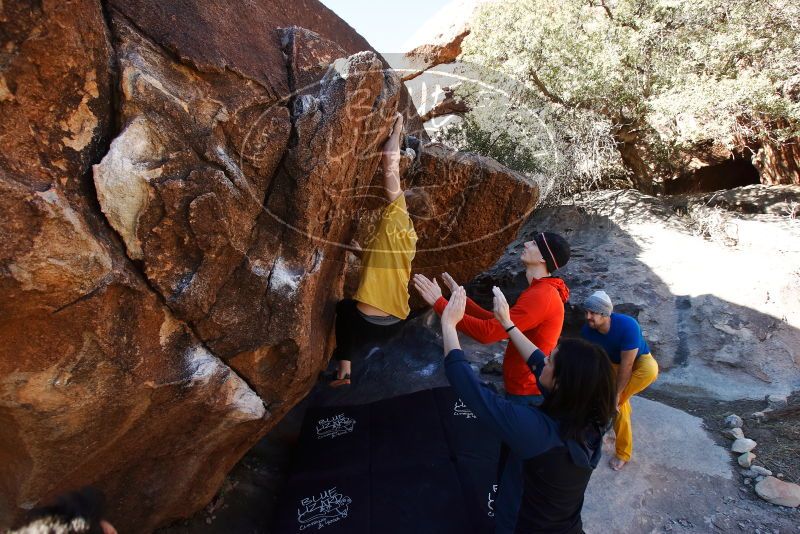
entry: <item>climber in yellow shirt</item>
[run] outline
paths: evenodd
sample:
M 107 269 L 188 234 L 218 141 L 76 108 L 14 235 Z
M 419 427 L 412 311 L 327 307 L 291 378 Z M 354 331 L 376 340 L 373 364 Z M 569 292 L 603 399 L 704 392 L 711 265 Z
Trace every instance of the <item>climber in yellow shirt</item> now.
M 410 311 L 408 287 L 411 271 L 411 264 L 416 252 L 417 236 L 408 212 L 405 195 L 400 182 L 400 142 L 403 126 L 403 117 L 398 113 L 389 136 L 382 149 L 382 162 L 385 195 L 389 203 L 384 209 L 375 233 L 364 248 L 359 286 L 352 299 L 344 299 L 337 303 L 335 324 L 336 344 L 332 357 L 338 362 L 336 377 L 329 385 L 335 387 L 351 383 L 351 363 L 353 359 L 366 354 L 375 347 L 379 346 L 399 331 Z

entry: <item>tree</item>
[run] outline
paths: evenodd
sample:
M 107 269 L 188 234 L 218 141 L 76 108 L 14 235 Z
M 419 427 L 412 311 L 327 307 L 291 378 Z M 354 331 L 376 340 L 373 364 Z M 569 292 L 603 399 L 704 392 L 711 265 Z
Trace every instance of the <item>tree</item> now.
M 780 141 L 799 134 L 800 112 L 796 90 L 800 59 L 800 3 L 788 0 L 763 0 L 757 3 L 733 0 L 504 0 L 483 5 L 473 22 L 471 35 L 463 42 L 463 60 L 506 78 L 517 80 L 522 88 L 514 91 L 515 105 L 538 109 L 540 117 L 552 121 L 551 129 L 588 131 L 605 132 L 617 154 L 602 153 L 607 161 L 586 157 L 601 168 L 616 169 L 615 158 L 628 170 L 633 186 L 648 193 L 655 189 L 654 181 L 666 179 L 682 172 L 680 154 L 708 140 L 731 147 L 743 140 L 771 139 Z M 476 126 L 495 131 L 508 121 L 507 115 L 496 116 L 491 124 L 474 114 Z M 596 138 L 567 135 L 580 144 L 588 139 L 596 146 Z M 594 150 L 590 144 L 576 149 Z M 517 142 L 525 144 L 526 138 L 516 137 Z

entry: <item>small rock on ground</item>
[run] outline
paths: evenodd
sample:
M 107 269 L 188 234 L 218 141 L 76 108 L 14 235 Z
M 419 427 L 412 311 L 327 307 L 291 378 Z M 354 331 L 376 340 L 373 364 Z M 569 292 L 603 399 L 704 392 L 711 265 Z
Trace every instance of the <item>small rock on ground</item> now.
M 723 434 L 729 438 L 735 440 L 740 439 L 744 439 L 745 437 L 741 428 L 737 427 L 734 428 L 723 430 Z
M 760 466 L 751 466 L 750 469 L 752 471 L 757 475 L 768 476 L 772 476 L 773 473 L 768 469 L 764 467 Z
M 738 457 L 738 462 L 740 466 L 744 468 L 748 468 L 752 465 L 752 461 L 755 459 L 756 455 L 751 452 L 746 452 Z
M 784 482 L 772 476 L 768 476 L 756 484 L 755 489 L 756 493 L 763 499 L 773 504 L 790 507 L 796 507 L 800 506 L 800 487 L 796 484 Z
M 725 423 L 728 428 L 740 428 L 743 426 L 743 422 L 742 418 L 735 414 L 731 414 L 724 419 Z
M 742 438 L 734 441 L 731 447 L 731 450 L 736 453 L 746 453 L 754 449 L 758 445 L 754 440 L 746 438 Z
M 483 365 L 480 371 L 484 374 L 488 374 L 502 376 L 503 373 L 502 368 L 502 363 L 496 360 L 492 360 Z

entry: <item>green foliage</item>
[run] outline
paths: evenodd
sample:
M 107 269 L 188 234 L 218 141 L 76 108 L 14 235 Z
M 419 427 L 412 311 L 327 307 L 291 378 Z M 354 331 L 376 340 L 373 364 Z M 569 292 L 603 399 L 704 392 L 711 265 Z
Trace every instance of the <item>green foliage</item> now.
M 507 129 L 493 130 L 486 129 L 481 127 L 474 115 L 470 115 L 463 120 L 448 126 L 442 137 L 447 139 L 449 144 L 458 146 L 460 150 L 472 152 L 491 157 L 508 167 L 527 174 L 536 174 L 544 170 L 540 162 L 529 146 L 519 143 Z
M 598 166 L 591 172 L 574 165 L 572 174 L 583 173 L 582 183 L 598 183 L 598 176 L 619 175 L 620 155 L 605 149 L 618 144 L 623 133 L 630 138 L 654 174 L 679 171 L 681 152 L 708 140 L 731 147 L 740 141 L 770 138 L 779 141 L 798 133 L 800 110 L 797 93 L 800 89 L 800 4 L 795 0 L 618 0 L 503 0 L 484 5 L 473 22 L 471 35 L 464 42 L 463 60 L 495 74 L 496 79 L 515 80 L 519 86 L 508 90 L 510 107 L 535 109 L 539 119 L 549 121 L 547 131 L 571 139 L 573 154 L 564 161 L 580 161 Z M 460 135 L 478 146 L 481 135 L 493 140 L 507 123 L 511 137 L 502 139 L 504 147 L 519 145 L 514 154 L 541 155 L 542 140 L 529 138 L 513 113 L 496 114 L 492 119 L 474 111 Z M 508 159 L 522 170 L 533 168 L 551 172 L 554 166 L 525 157 Z M 600 132 L 608 137 L 604 142 L 597 139 Z
M 458 97 L 467 102 L 472 111 L 461 120 L 450 117 L 445 125 L 436 125 L 439 129 L 434 135 L 434 139 L 466 151 L 470 151 L 491 157 L 511 168 L 526 174 L 538 182 L 544 199 L 551 194 L 560 197 L 576 191 L 597 187 L 601 183 L 616 178 L 616 185 L 626 186 L 625 172 L 609 131 L 609 123 L 591 112 L 547 105 L 539 96 L 513 79 L 496 72 L 473 65 L 462 65 L 464 80 L 480 80 L 476 82 L 464 81 L 455 89 Z

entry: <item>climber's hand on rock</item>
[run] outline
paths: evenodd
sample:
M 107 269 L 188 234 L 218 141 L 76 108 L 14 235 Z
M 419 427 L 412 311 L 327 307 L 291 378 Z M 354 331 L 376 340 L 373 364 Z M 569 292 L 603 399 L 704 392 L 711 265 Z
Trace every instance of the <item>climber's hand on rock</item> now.
M 459 286 L 449 273 L 445 272 L 441 274 L 442 281 L 450 291 L 454 292 Z
M 414 287 L 423 299 L 428 305 L 433 306 L 438 299 L 442 296 L 442 291 L 435 279 L 433 281 L 420 274 L 416 274 L 413 278 Z
M 463 287 L 456 287 L 453 292 L 449 301 L 442 314 L 441 320 L 443 328 L 455 327 L 464 317 L 466 302 L 466 293 Z
M 492 291 L 494 295 L 493 300 L 493 311 L 495 319 L 505 328 L 510 328 L 513 324 L 513 323 L 510 317 L 510 309 L 507 300 L 501 290 L 497 286 L 493 286 Z

